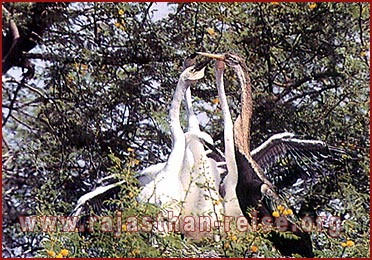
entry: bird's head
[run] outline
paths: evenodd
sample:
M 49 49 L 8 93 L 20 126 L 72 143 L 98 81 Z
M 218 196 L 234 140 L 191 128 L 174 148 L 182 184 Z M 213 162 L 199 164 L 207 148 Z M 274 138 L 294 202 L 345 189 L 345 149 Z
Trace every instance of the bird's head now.
M 244 59 L 238 55 L 234 53 L 229 52 L 222 54 L 214 54 L 203 52 L 196 52 L 197 54 L 210 58 L 225 62 L 227 65 L 232 67 L 243 66 L 245 63 Z
M 244 59 L 235 53 L 227 52 L 223 54 L 213 54 L 202 52 L 196 52 L 197 54 L 202 55 L 209 58 L 215 59 L 218 61 L 216 65 L 216 69 L 222 71 L 223 71 L 223 64 L 218 64 L 221 63 L 225 63 L 229 66 L 233 68 L 237 75 L 239 79 L 241 86 L 244 86 L 250 89 L 251 87 L 249 76 L 248 68 L 246 64 Z
M 200 79 L 204 77 L 205 71 L 205 66 L 200 68 L 196 66 L 199 66 L 197 65 L 188 67 L 182 72 L 181 77 L 184 81 L 195 81 Z

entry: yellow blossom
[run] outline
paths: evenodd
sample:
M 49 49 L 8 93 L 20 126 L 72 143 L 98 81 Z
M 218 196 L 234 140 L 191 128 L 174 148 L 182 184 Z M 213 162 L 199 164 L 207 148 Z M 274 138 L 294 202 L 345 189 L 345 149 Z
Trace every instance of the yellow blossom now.
M 286 215 L 292 215 L 293 213 L 292 209 L 287 209 L 285 210 L 284 210 L 283 214 Z
M 232 241 L 235 242 L 237 241 L 237 237 L 234 235 L 232 235 L 231 238 Z
M 224 248 L 227 249 L 230 247 L 230 244 L 227 242 L 224 243 Z
M 135 159 L 134 162 L 135 165 L 139 165 L 140 161 L 141 160 Z
M 341 244 L 342 247 L 347 247 L 347 243 L 343 242 Z
M 347 246 L 350 247 L 354 246 L 354 242 L 350 240 L 349 239 L 346 243 Z
M 219 200 L 213 200 L 213 204 L 216 205 L 218 205 L 222 202 Z
M 55 258 L 63 258 L 63 255 L 61 253 L 57 255 L 56 254 Z
M 63 256 L 67 256 L 69 252 L 67 249 L 62 249 L 60 252 L 61 255 Z
M 282 205 L 278 205 L 277 208 L 280 212 L 283 212 L 285 209 L 286 208 Z
M 361 56 L 362 57 L 366 57 L 367 55 L 367 53 L 364 49 L 363 52 L 362 50 L 360 54 Z
M 275 211 L 272 213 L 272 216 L 276 218 L 280 216 L 279 212 Z
M 124 15 L 124 12 L 121 8 L 118 12 L 118 13 L 120 16 Z
M 128 196 L 132 198 L 134 196 L 133 192 L 130 191 L 128 194 Z
M 127 230 L 127 225 L 126 224 L 122 224 L 122 231 L 126 232 Z
M 309 6 L 310 9 L 314 9 L 318 6 L 317 5 L 316 3 L 313 3 L 309 4 Z
M 140 254 L 140 249 L 138 248 L 133 251 L 133 255 L 135 255 L 135 256 Z
M 272 5 L 279 5 L 279 2 L 271 2 Z
M 219 98 L 218 97 L 213 99 L 212 98 L 212 102 L 215 106 L 216 105 L 219 103 Z
M 128 147 L 127 150 L 129 152 L 134 152 L 134 149 L 130 147 Z
M 67 83 L 70 84 L 72 83 L 73 79 L 74 78 L 70 75 L 69 74 L 66 78 Z
M 254 245 L 251 246 L 251 251 L 255 253 L 258 251 L 258 247 Z
M 118 29 L 119 28 L 121 27 L 121 24 L 118 22 L 116 22 L 115 25 Z
M 53 257 L 55 256 L 55 252 L 51 250 L 47 250 L 47 252 L 48 256 Z
M 213 28 L 207 28 L 206 30 L 209 35 L 214 36 L 216 35 L 216 33 Z

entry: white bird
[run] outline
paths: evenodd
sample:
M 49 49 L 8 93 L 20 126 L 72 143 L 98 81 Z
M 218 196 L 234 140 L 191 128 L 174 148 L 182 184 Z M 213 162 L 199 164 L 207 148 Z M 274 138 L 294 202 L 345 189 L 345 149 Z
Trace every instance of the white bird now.
M 167 161 L 150 166 L 139 173 L 138 177 L 140 184 L 143 188 L 138 196 L 138 200 L 142 202 L 148 202 L 153 203 L 170 211 L 173 211 L 174 216 L 180 213 L 179 203 L 184 196 L 181 180 L 181 174 L 186 146 L 186 139 L 196 138 L 190 134 L 186 138 L 180 124 L 180 107 L 185 91 L 194 82 L 204 76 L 205 67 L 196 70 L 191 66 L 183 71 L 180 77 L 172 100 L 169 112 L 169 117 L 172 142 L 172 149 Z M 120 181 L 112 184 L 100 186 L 80 198 L 76 206 L 72 211 L 70 215 L 75 216 L 79 215 L 91 205 L 97 212 L 101 206 L 102 202 L 118 192 L 125 181 Z M 200 138 L 205 138 L 203 134 Z
M 139 195 L 139 200 L 143 202 L 147 201 L 168 209 L 172 211 L 174 216 L 179 215 L 180 210 L 180 206 L 179 204 L 182 198 L 182 188 L 181 175 L 183 164 L 183 160 L 186 147 L 186 140 L 180 122 L 180 105 L 186 90 L 193 82 L 203 77 L 205 68 L 195 71 L 193 66 L 192 66 L 185 69 L 180 76 L 176 89 L 174 93 L 169 112 L 170 128 L 172 140 L 172 150 L 164 167 L 156 176 L 154 180 L 144 186 Z
M 185 190 L 185 194 L 181 218 L 181 227 L 185 226 L 185 222 L 190 224 L 188 230 L 182 228 L 181 232 L 190 237 L 196 239 L 200 239 L 209 234 L 213 229 L 215 223 L 221 219 L 223 208 L 220 202 L 221 198 L 219 194 L 220 176 L 220 172 L 218 168 L 218 164 L 214 159 L 207 157 L 207 152 L 201 140 L 209 140 L 206 142 L 213 146 L 213 139 L 206 133 L 200 130 L 199 122 L 193 110 L 191 94 L 191 90 L 187 89 L 185 96 L 188 124 L 188 128 L 185 134 L 187 142 L 184 160 L 184 168 L 182 172 L 182 181 Z M 203 217 L 203 221 L 200 221 L 199 215 Z
M 218 92 L 219 97 L 223 116 L 224 124 L 224 133 L 225 155 L 225 160 L 227 168 L 227 174 L 221 186 L 222 194 L 224 198 L 224 207 L 226 216 L 236 217 L 243 216 L 236 193 L 236 186 L 238 182 L 238 172 L 237 165 L 235 159 L 235 149 L 234 142 L 233 125 L 231 116 L 225 92 L 224 86 L 223 75 L 225 68 L 224 62 L 217 60 L 215 66 L 216 79 Z

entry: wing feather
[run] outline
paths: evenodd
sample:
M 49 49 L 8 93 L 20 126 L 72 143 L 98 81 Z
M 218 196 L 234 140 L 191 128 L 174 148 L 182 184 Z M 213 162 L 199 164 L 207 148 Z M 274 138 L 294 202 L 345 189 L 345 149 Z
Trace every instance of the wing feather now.
M 287 187 L 295 183 L 298 178 L 315 181 L 317 177 L 327 175 L 330 171 L 326 169 L 324 162 L 328 163 L 336 161 L 340 154 L 344 154 L 344 151 L 335 147 L 327 145 L 325 142 L 317 140 L 303 139 L 296 138 L 294 134 L 286 132 L 285 133 L 275 134 L 262 144 L 251 152 L 253 158 L 266 173 L 270 175 L 269 177 L 277 187 Z M 295 163 L 297 166 L 295 171 L 286 171 L 284 170 L 294 166 Z M 277 169 L 280 167 L 273 167 L 279 163 L 282 169 Z M 284 176 L 286 175 L 295 175 L 293 176 Z

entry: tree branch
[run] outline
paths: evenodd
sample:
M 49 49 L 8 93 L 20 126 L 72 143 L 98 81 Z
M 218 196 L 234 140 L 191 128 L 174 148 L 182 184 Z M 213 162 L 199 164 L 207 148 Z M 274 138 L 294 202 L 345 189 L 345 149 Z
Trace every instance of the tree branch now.
M 301 79 L 288 86 L 278 97 L 277 102 L 278 102 L 284 98 L 286 96 L 292 92 L 292 90 L 296 89 L 306 82 L 313 80 L 319 80 L 326 77 L 337 77 L 341 75 L 341 74 L 335 71 L 331 70 L 327 70 L 327 71 L 316 73 L 314 75 L 310 76 L 305 76 Z
M 20 90 L 23 84 L 23 82 L 21 82 L 17 87 L 14 93 L 14 95 L 10 102 L 9 108 L 7 109 L 9 109 L 9 113 L 8 114 L 4 119 L 2 123 L 2 127 L 4 127 L 6 124 L 8 120 L 11 116 L 11 114 L 14 108 L 14 105 L 16 101 L 18 93 Z
M 330 89 L 334 89 L 340 86 L 337 85 L 328 85 L 330 86 L 326 86 L 318 90 L 312 90 L 296 95 L 292 97 L 283 103 L 286 104 L 290 103 L 297 99 L 316 94 L 319 95 L 323 92 Z

